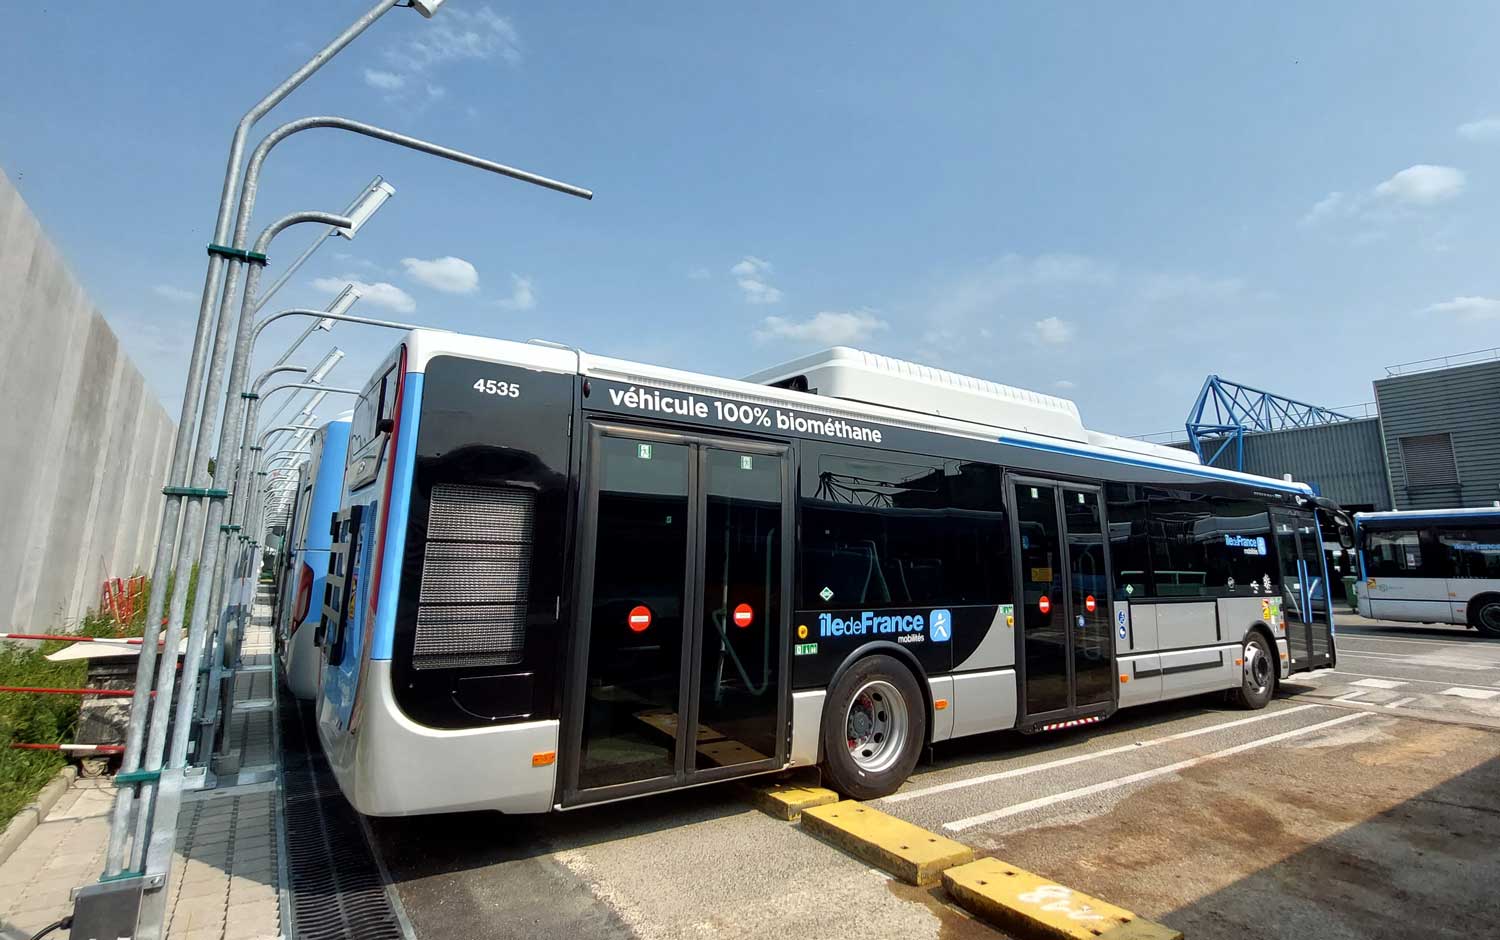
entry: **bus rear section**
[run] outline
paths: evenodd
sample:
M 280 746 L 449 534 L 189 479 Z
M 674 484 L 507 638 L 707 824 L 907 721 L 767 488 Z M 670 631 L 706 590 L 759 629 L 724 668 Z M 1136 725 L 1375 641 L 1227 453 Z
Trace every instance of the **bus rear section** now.
M 288 533 L 289 562 L 284 573 L 285 607 L 278 622 L 281 657 L 288 686 L 295 697 L 306 700 L 317 696 L 320 666 L 314 639 L 321 616 L 323 588 L 328 566 L 328 551 L 331 540 L 331 521 L 340 504 L 350 420 L 343 418 L 324 424 L 313 436 L 309 460 L 304 468 L 305 482 L 299 487 L 298 506 L 293 528 Z
M 578 359 L 569 352 L 521 345 L 542 367 L 526 368 L 476 358 L 472 338 L 425 332 L 411 334 L 362 397 L 351 432 L 346 494 L 335 524 L 324 610 L 324 680 L 319 707 L 320 736 L 343 791 L 358 811 L 372 815 L 402 815 L 482 809 L 542 813 L 553 806 L 561 692 L 558 682 L 565 606 L 565 534 L 569 529 L 571 433 Z

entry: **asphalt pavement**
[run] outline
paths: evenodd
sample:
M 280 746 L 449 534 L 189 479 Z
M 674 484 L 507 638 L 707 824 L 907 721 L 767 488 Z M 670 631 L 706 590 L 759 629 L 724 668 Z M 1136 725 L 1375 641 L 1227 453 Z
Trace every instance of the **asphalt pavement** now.
M 1128 710 L 1097 726 L 1046 735 L 992 734 L 948 743 L 897 792 L 875 806 L 995 856 L 1182 930 L 1190 938 L 1304 938 L 1467 937 L 1492 935 L 1492 890 L 1500 874 L 1500 643 L 1457 628 L 1387 625 L 1350 618 L 1340 620 L 1337 669 L 1297 678 L 1262 712 L 1243 712 L 1212 696 Z M 417 936 L 714 938 L 723 937 L 1000 937 L 941 900 L 941 893 L 906 887 L 788 824 L 747 808 L 731 786 L 712 786 L 546 817 L 510 818 L 489 814 L 374 821 L 376 842 Z

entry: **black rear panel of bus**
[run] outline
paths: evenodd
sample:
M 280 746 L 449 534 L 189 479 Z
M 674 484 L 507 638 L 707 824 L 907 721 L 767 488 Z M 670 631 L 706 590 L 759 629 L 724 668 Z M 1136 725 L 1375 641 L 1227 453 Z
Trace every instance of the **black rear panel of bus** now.
M 569 494 L 570 423 L 576 378 L 455 357 L 436 357 L 427 364 L 422 390 L 413 479 L 396 619 L 392 671 L 396 701 L 412 719 L 432 727 L 461 728 L 556 717 L 556 692 Z

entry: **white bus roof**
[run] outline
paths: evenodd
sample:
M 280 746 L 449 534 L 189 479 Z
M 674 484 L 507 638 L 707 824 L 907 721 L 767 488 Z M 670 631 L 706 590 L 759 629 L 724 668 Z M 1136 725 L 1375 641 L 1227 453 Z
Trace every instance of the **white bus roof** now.
M 1395 521 L 1433 517 L 1437 518 L 1494 515 L 1500 516 L 1500 506 L 1442 509 L 1393 511 L 1361 512 L 1354 515 L 1355 521 Z
M 406 336 L 409 371 L 423 372 L 431 357 L 450 355 L 506 363 L 526 368 L 729 397 L 754 404 L 776 405 L 844 419 L 875 419 L 892 426 L 1054 449 L 1082 456 L 1132 462 L 1207 478 L 1215 478 L 1315 495 L 1308 485 L 1202 465 L 1193 452 L 1086 429 L 1075 404 L 1068 400 L 845 347 L 835 347 L 754 373 L 744 381 L 589 354 L 578 348 L 541 340 L 520 342 L 432 330 L 416 330 Z M 799 375 L 807 376 L 810 394 L 771 385 Z

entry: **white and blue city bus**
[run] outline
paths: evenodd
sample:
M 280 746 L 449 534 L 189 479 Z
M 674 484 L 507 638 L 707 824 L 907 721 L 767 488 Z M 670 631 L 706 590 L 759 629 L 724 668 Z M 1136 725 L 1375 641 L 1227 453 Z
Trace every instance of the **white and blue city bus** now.
M 1311 597 L 1311 582 L 1325 579 L 1320 528 L 1343 516 L 1304 485 L 1201 466 L 1192 454 L 1084 429 L 1073 402 L 840 347 L 737 381 L 589 355 L 571 348 L 419 330 L 408 334 L 379 370 L 356 408 L 323 608 L 319 734 L 343 792 L 362 813 L 391 815 L 486 809 L 523 813 L 563 809 L 800 766 L 820 765 L 829 784 L 857 799 L 892 793 L 909 775 L 926 745 L 1000 729 L 1049 730 L 1098 721 L 1122 707 L 1217 691 L 1260 709 L 1289 672 L 1334 664 L 1331 612 Z
M 327 573 L 330 538 L 329 521 L 340 505 L 350 423 L 349 416 L 342 415 L 318 428 L 312 435 L 308 460 L 300 466 L 296 493 L 286 535 L 279 598 L 275 618 L 277 645 L 287 686 L 297 699 L 313 699 L 318 693 L 320 661 L 313 640 L 320 619 L 324 577 Z
M 1360 513 L 1355 516 L 1362 586 L 1357 590 L 1360 615 L 1378 620 L 1454 624 L 1472 627 L 1487 636 L 1500 637 L 1500 506 L 1485 508 Z

